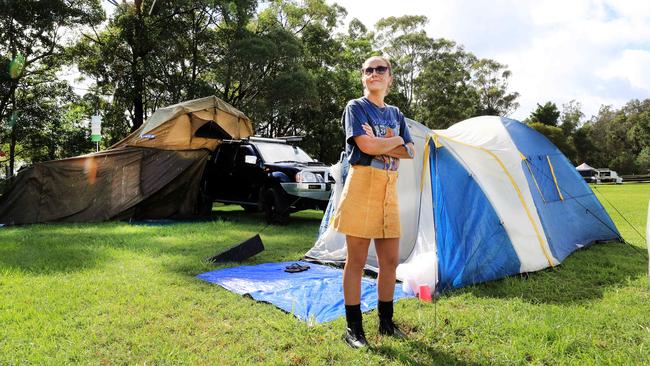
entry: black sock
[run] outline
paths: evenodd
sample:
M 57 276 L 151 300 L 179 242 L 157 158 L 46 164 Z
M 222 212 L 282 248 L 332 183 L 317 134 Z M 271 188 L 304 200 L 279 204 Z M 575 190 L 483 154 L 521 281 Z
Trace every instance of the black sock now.
M 393 302 L 392 300 L 390 301 L 378 301 L 378 310 L 379 318 L 382 319 L 388 320 L 392 320 L 393 316 Z
M 346 320 L 348 325 L 348 326 L 352 323 L 357 323 L 362 321 L 362 315 L 361 311 L 360 304 L 355 304 L 357 305 L 345 305 Z

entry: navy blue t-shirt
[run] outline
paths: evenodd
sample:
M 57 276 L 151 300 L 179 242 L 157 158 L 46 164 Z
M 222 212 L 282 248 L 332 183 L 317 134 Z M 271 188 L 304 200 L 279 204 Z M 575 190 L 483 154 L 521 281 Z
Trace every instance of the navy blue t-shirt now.
M 342 122 L 346 132 L 346 152 L 350 165 L 359 165 L 372 166 L 380 169 L 391 170 L 397 170 L 399 163 L 399 159 L 383 155 L 373 156 L 365 153 L 355 144 L 354 137 L 366 134 L 362 127 L 366 122 L 372 127 L 376 137 L 388 137 L 401 136 L 406 144 L 413 141 L 411 137 L 403 115 L 397 107 L 387 105 L 383 108 L 378 107 L 365 97 L 349 101 L 345 108 L 342 118 Z

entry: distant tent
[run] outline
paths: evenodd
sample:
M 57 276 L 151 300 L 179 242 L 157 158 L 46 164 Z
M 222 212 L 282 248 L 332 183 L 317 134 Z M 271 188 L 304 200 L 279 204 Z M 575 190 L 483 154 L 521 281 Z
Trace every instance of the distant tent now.
M 597 170 L 586 163 L 584 163 L 575 168 L 577 169 L 576 170 L 583 178 L 588 179 L 596 174 Z
M 595 171 L 595 168 L 594 168 L 590 166 L 586 163 L 582 163 L 582 164 L 576 167 L 576 170 L 579 171 Z
M 462 121 L 445 130 L 430 130 L 415 121 L 407 121 L 416 145 L 417 159 L 400 162 L 398 188 L 402 229 L 398 278 L 410 283 L 427 283 L 443 290 L 496 279 L 518 273 L 535 271 L 557 265 L 572 252 L 595 242 L 619 238 L 620 234 L 600 203 L 569 161 L 547 138 L 520 122 L 508 118 L 485 116 Z M 324 217 L 316 244 L 304 255 L 308 259 L 323 262 L 343 263 L 346 255 L 344 235 L 334 231 L 329 225 L 340 196 L 340 187 L 338 183 Z M 367 268 L 377 271 L 377 256 L 371 245 Z M 338 182 L 343 182 L 346 170 L 342 168 Z
M 181 103 L 157 110 L 142 127 L 106 151 L 65 159 L 40 163 L 20 172 L 0 200 L 0 224 L 22 224 L 52 222 L 85 222 L 118 219 L 176 218 L 196 216 L 201 212 L 200 183 L 208 154 L 225 138 L 244 138 L 253 134 L 251 122 L 243 113 L 213 96 Z

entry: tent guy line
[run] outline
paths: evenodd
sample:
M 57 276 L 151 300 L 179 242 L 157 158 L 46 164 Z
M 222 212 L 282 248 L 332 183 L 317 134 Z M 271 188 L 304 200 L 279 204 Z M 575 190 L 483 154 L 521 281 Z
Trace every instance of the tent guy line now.
M 586 197 L 586 195 L 577 196 L 573 195 L 567 190 L 562 186 L 556 183 L 559 190 L 565 193 L 570 199 L 574 199 L 579 205 L 585 209 L 587 213 L 591 214 L 595 218 L 614 233 L 619 235 L 618 240 L 622 242 L 626 241 L 622 238 L 616 229 L 612 227 L 602 219 L 589 210 L 587 207 L 582 204 L 578 198 L 582 197 Z M 550 179 L 546 173 L 536 167 L 532 167 L 535 169 L 543 176 L 548 179 Z M 535 179 L 536 185 L 537 183 Z M 540 194 L 541 196 L 541 189 Z M 529 164 L 526 165 L 529 166 Z
M 637 229 L 618 209 L 618 208 L 611 203 L 605 196 L 602 192 L 600 192 L 594 185 L 594 188 L 605 200 L 619 215 L 643 240 L 643 241 L 647 241 L 646 237 L 639 231 Z M 624 243 L 630 246 L 634 249 L 642 253 L 646 258 L 647 260 L 649 255 L 639 249 L 621 237 L 620 236 L 620 240 Z

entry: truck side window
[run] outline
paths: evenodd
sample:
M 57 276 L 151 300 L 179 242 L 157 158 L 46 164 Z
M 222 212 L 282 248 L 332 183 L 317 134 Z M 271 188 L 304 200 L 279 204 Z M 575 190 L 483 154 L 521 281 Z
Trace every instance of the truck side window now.
M 245 165 L 245 156 L 248 155 L 256 156 L 256 155 L 252 147 L 244 145 L 239 147 L 239 151 L 238 151 L 236 159 L 237 161 L 237 166 L 241 166 Z
M 234 165 L 235 154 L 236 150 L 236 146 L 230 145 L 223 145 L 219 147 L 219 151 L 215 161 L 216 165 L 223 169 L 231 169 Z

